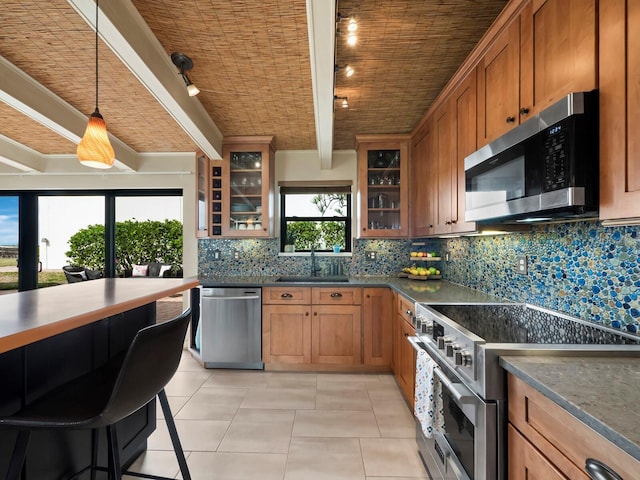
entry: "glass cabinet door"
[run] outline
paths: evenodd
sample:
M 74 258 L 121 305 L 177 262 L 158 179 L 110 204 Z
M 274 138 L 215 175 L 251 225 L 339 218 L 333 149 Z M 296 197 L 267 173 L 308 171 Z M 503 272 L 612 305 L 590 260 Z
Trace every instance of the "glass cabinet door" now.
M 367 226 L 369 230 L 399 230 L 401 226 L 400 209 L 401 204 L 400 191 L 401 178 L 400 165 L 400 149 L 392 150 L 368 150 L 367 155 Z
M 399 237 L 406 236 L 408 232 L 408 197 L 407 166 L 408 136 L 393 135 L 391 141 L 385 141 L 387 136 L 358 136 L 358 158 L 359 166 L 358 170 L 359 198 L 361 203 L 359 211 L 359 236 L 364 237 Z M 363 137 L 372 141 L 362 142 Z
M 239 152 L 233 151 L 230 155 L 229 177 L 230 196 L 229 200 L 230 214 L 228 228 L 232 230 L 243 231 L 262 231 L 262 222 L 263 200 L 262 190 L 263 174 L 263 165 L 262 152 L 258 151 L 248 152 Z
M 226 137 L 223 141 L 222 208 L 222 235 L 229 237 L 268 237 L 274 233 L 274 218 L 273 165 L 275 154 L 272 136 L 264 136 L 256 137 Z

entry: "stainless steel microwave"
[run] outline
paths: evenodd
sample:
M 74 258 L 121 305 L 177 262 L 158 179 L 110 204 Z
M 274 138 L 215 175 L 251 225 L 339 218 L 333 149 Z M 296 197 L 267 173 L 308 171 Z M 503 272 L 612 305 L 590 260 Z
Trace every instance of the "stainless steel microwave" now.
M 597 216 L 599 163 L 598 146 L 598 106 L 597 91 L 572 93 L 484 147 L 465 158 L 466 210 L 464 219 L 481 223 L 506 223 L 544 221 Z

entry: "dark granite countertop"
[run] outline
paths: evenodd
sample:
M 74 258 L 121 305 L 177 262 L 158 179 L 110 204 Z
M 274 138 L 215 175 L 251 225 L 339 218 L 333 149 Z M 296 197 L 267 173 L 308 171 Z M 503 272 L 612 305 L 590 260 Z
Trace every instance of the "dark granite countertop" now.
M 379 287 L 389 287 L 415 302 L 435 304 L 440 303 L 503 303 L 507 300 L 496 297 L 462 286 L 442 280 L 428 280 L 424 281 L 393 277 L 349 277 L 349 282 L 295 283 L 276 282 L 279 277 L 259 276 L 222 276 L 218 277 L 200 277 L 199 281 L 203 287 L 280 286 L 288 286 L 292 285 L 321 287 L 334 286 Z
M 640 410 L 637 405 L 640 395 L 640 358 L 624 357 L 587 357 L 505 356 L 500 358 L 501 366 L 533 387 L 636 459 L 640 461 Z

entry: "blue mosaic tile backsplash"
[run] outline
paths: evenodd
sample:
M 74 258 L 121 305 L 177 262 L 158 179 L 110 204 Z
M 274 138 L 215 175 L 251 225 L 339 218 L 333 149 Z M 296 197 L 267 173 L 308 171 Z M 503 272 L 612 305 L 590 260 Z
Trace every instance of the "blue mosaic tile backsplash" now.
M 199 241 L 198 254 L 199 276 L 210 277 L 232 275 L 274 276 L 281 275 L 310 275 L 310 261 L 308 253 L 301 256 L 279 256 L 279 239 L 203 239 Z M 351 257 L 328 254 L 319 254 L 316 261 L 322 270 L 320 275 L 329 275 L 332 261 L 337 260 L 341 261 L 344 274 L 354 276 L 383 276 L 396 275 L 407 263 L 411 242 L 407 240 L 363 240 L 355 239 Z M 365 254 L 370 251 L 375 252 L 375 260 L 369 260 Z M 220 251 L 220 260 L 213 260 L 215 250 Z M 234 259 L 234 253 L 237 249 L 240 258 Z
M 583 222 L 534 226 L 531 232 L 497 236 L 422 240 L 426 245 L 420 248 L 426 251 L 449 252 L 450 261 L 440 263 L 443 279 L 510 300 L 529 303 L 634 332 L 640 324 L 640 238 L 639 227 L 602 227 L 598 221 Z M 199 243 L 199 275 L 209 277 L 235 275 L 273 276 L 278 275 L 306 275 L 310 273 L 310 261 L 308 256 L 279 256 L 279 239 L 201 239 Z M 354 241 L 353 255 L 349 257 L 319 256 L 318 261 L 324 275 L 328 274 L 332 260 L 337 258 L 341 260 L 345 274 L 353 276 L 380 276 L 395 275 L 410 264 L 409 253 L 412 249 L 410 240 L 359 240 Z M 516 273 L 516 255 L 528 255 L 528 273 L 523 275 Z M 365 254 L 370 251 L 375 251 L 376 259 L 371 261 Z M 213 260 L 213 254 L 216 250 L 220 252 L 220 260 Z M 240 259 L 233 258 L 234 250 L 239 252 Z
M 451 260 L 443 265 L 443 279 L 504 298 L 533 304 L 634 332 L 640 321 L 640 236 L 638 227 L 602 227 L 598 221 L 533 226 L 532 232 L 498 236 L 468 237 L 440 240 L 442 250 L 449 252 Z M 516 273 L 516 255 L 527 255 L 529 272 L 525 275 Z

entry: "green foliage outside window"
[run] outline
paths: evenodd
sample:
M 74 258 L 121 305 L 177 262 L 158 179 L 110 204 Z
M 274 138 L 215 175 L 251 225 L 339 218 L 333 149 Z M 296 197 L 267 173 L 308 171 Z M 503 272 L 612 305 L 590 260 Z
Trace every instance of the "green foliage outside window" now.
M 127 270 L 131 270 L 133 264 L 143 264 L 151 262 L 160 262 L 178 266 L 182 264 L 183 250 L 183 227 L 181 221 L 175 220 L 153 221 L 149 220 L 145 221 L 127 220 L 122 222 L 116 222 L 116 255 L 117 261 L 116 272 L 121 273 Z M 84 266 L 93 269 L 103 269 L 105 264 L 104 237 L 104 225 L 91 225 L 75 233 L 69 240 L 70 249 L 66 254 L 71 264 Z

